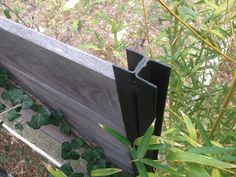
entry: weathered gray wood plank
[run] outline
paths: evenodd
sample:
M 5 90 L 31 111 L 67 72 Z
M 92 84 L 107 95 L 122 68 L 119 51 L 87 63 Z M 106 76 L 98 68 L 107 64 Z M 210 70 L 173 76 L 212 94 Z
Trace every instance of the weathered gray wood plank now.
M 0 65 L 10 71 L 13 78 L 22 86 L 45 103 L 56 109 L 62 110 L 65 114 L 67 120 L 74 129 L 91 143 L 96 144 L 104 148 L 107 157 L 119 166 L 127 170 L 131 169 L 128 164 L 129 156 L 127 152 L 121 144 L 101 130 L 98 124 L 99 122 L 115 129 L 124 135 L 126 135 L 119 104 L 112 67 L 112 64 L 80 51 L 63 43 L 59 42 L 39 33 L 35 32 L 20 25 L 0 17 Z

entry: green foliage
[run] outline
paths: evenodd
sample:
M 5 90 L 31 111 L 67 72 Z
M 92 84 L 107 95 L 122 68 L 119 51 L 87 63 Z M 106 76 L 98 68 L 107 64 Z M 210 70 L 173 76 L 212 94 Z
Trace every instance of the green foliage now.
M 28 109 L 34 104 L 34 100 L 29 96 L 25 94 L 24 96 L 23 94 L 22 101 L 22 108 L 24 109 Z
M 195 133 L 190 137 L 186 139 L 187 135 L 179 133 L 183 136 L 181 137 L 176 136 L 174 141 L 166 139 L 165 137 L 161 137 L 153 136 L 154 122 L 147 130 L 143 136 L 135 140 L 135 145 L 131 146 L 130 144 L 126 142 L 125 138 L 117 132 L 111 129 L 104 126 L 101 126 L 104 130 L 126 146 L 130 153 L 132 160 L 136 167 L 140 176 L 144 177 L 150 175 L 144 165 L 144 164 L 153 167 L 158 174 L 162 174 L 164 176 L 168 175 L 183 176 L 186 174 L 193 176 L 209 176 L 208 167 L 213 167 L 214 174 L 218 172 L 218 170 L 232 169 L 236 168 L 235 164 L 223 161 L 218 156 L 226 153 L 235 152 L 235 147 L 201 147 L 201 145 L 193 139 L 191 137 L 196 137 Z M 146 158 L 145 157 L 148 151 L 152 151 L 155 150 L 159 150 L 159 153 L 166 151 L 170 151 L 164 160 L 167 160 L 168 164 L 175 165 L 171 162 L 185 163 L 185 167 L 179 168 L 169 167 L 165 165 L 159 160 L 154 160 Z M 183 123 L 184 121 L 188 130 L 191 133 L 196 131 L 189 118 L 187 118 L 185 114 L 182 115 L 184 116 Z M 176 142 L 176 140 L 182 142 L 187 141 L 190 145 L 184 151 L 174 146 L 183 146 Z M 227 172 L 235 174 L 233 171 L 227 170 Z M 158 141 L 160 141 L 164 144 L 157 144 Z M 167 143 L 167 147 L 162 145 Z M 188 148 L 192 145 L 195 147 Z M 104 169 L 99 169 L 102 171 Z
M 184 152 L 178 151 L 180 152 L 172 152 L 167 156 L 167 160 L 172 161 L 172 160 L 176 161 L 192 163 L 198 163 L 202 165 L 212 166 L 213 167 L 223 169 L 232 168 L 236 168 L 236 165 L 224 162 L 223 162 L 212 157 L 201 155 L 200 155 L 196 153 Z
M 31 120 L 28 124 L 28 125 L 34 129 L 40 129 L 41 126 L 50 124 L 50 120 L 51 112 L 49 111 L 47 107 L 43 106 L 42 106 L 39 110 L 37 114 L 33 116 Z
M 11 19 L 10 10 L 6 8 L 6 9 L 3 10 L 3 14 L 4 14 L 6 18 Z
M 71 144 L 74 150 L 75 149 L 82 148 L 84 145 L 84 141 L 80 138 L 75 138 L 77 139 L 73 139 L 71 142 Z
M 6 107 L 4 104 L 0 103 L 0 113 L 4 111 Z
M 9 111 L 7 115 L 7 117 L 8 121 L 12 122 L 13 121 L 21 116 L 21 114 L 20 114 L 15 110 L 17 109 L 12 109 L 14 110 Z
M 60 127 L 60 131 L 65 134 L 68 135 L 72 134 L 71 133 L 71 127 L 67 124 L 63 123 L 65 124 L 61 124 Z
M 66 160 L 69 159 L 77 160 L 81 157 L 80 156 L 75 150 L 74 152 L 74 148 L 72 144 L 68 142 L 64 142 L 62 145 L 61 155 L 62 159 Z
M 70 163 L 65 163 L 67 164 L 63 164 L 59 169 L 60 170 L 65 174 L 68 176 L 66 177 L 84 177 L 84 174 L 82 173 L 78 173 L 74 172 L 73 168 L 71 167 Z
M 60 125 L 61 121 L 62 121 L 64 116 L 63 112 L 62 112 L 59 110 L 51 110 L 51 114 L 50 121 L 53 125 L 58 126 Z
M 92 171 L 93 170 L 100 168 L 106 168 L 106 162 L 104 153 L 102 149 L 98 147 L 93 149 L 91 148 L 87 148 L 85 152 L 82 154 L 82 158 L 88 163 L 87 168 L 88 173 L 90 174 Z
M 16 123 L 15 125 L 15 129 L 19 130 L 23 130 L 23 125 L 20 123 Z
M 93 177 L 100 176 L 108 176 L 121 172 L 121 170 L 120 169 L 112 168 L 108 168 L 104 169 L 100 169 L 94 170 L 91 172 L 91 176 Z
M 16 88 L 11 88 L 8 90 L 3 92 L 2 94 L 2 98 L 6 100 L 7 101 L 9 101 L 14 105 L 21 103 L 24 93 L 23 89 L 15 87 Z
M 4 123 L 4 121 L 0 121 L 0 129 L 1 129 Z
M 4 70 L 0 69 L 0 86 L 5 86 L 7 84 L 8 78 L 8 73 Z
M 50 173 L 53 177 L 67 177 L 67 175 L 65 175 L 61 170 L 51 167 L 49 167 L 47 168 Z

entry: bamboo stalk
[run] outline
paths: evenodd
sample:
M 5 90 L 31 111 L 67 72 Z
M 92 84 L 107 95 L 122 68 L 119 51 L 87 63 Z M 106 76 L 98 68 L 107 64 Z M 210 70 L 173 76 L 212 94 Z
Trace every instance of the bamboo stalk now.
M 230 90 L 226 97 L 224 101 L 223 106 L 216 121 L 215 122 L 213 127 L 209 135 L 209 138 L 212 139 L 213 139 L 214 135 L 214 134 L 216 131 L 216 130 L 220 123 L 223 117 L 225 110 L 230 102 L 230 101 L 233 96 L 234 92 L 236 89 L 236 73 L 235 71 L 233 82 L 231 88 L 230 86 Z
M 145 28 L 145 37 L 148 43 L 148 47 L 150 56 L 152 59 L 152 57 L 151 42 L 149 32 L 148 22 L 146 9 L 144 0 L 141 0 L 142 7 L 144 20 Z

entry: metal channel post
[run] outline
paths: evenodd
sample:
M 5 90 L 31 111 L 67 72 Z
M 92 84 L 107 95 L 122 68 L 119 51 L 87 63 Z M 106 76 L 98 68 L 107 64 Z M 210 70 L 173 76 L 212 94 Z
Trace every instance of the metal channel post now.
M 146 130 L 153 121 L 156 118 L 156 125 L 154 134 L 160 136 L 161 134 L 163 117 L 164 113 L 166 99 L 171 69 L 169 66 L 165 65 L 153 60 L 148 60 L 143 56 L 131 50 L 127 50 L 128 70 L 114 65 L 113 67 L 115 76 L 117 89 L 122 113 L 124 123 L 128 139 L 132 142 L 137 138 L 143 135 Z

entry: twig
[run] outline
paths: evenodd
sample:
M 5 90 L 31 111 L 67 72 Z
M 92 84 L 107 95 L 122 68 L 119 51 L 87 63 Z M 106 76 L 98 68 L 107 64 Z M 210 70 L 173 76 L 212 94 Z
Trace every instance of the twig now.
M 2 5 L 14 14 L 26 27 L 29 27 L 28 23 L 27 25 L 26 23 L 19 15 L 15 13 L 13 9 L 9 6 L 7 5 L 5 1 L 4 0 L 1 4 L 0 2 L 0 5 Z
M 10 112 L 10 111 L 22 106 L 22 104 L 19 104 L 6 110 L 0 113 L 0 117 L 9 112 Z
M 166 10 L 170 13 L 180 22 L 189 30 L 199 39 L 203 42 L 209 47 L 213 49 L 214 51 L 228 60 L 234 63 L 235 65 L 236 63 L 236 61 L 227 55 L 225 54 L 219 49 L 213 45 L 205 39 L 195 31 L 193 27 L 192 27 L 182 19 L 173 11 L 170 8 L 163 0 L 157 0 Z

